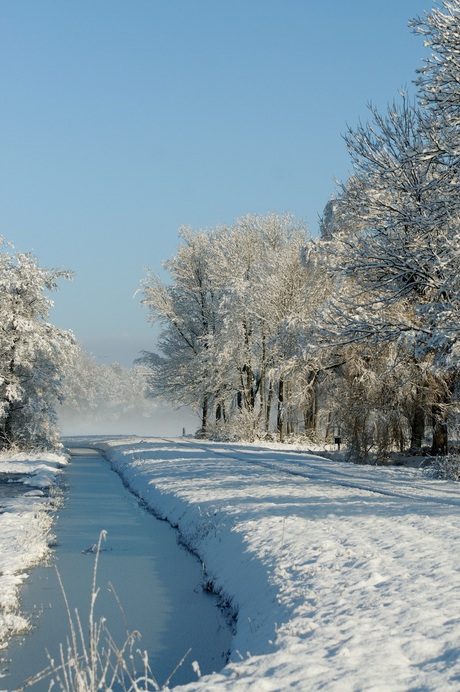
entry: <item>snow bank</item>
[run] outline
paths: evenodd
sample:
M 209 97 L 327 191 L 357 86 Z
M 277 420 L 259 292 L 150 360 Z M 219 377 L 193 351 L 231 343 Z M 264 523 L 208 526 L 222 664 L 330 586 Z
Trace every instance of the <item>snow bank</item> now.
M 49 453 L 32 454 L 20 453 L 7 455 L 0 454 L 0 473 L 4 482 L 14 473 L 16 492 L 11 492 L 3 496 L 0 489 L 0 647 L 4 645 L 10 636 L 28 628 L 28 619 L 19 612 L 19 588 L 27 576 L 25 571 L 44 558 L 48 553 L 49 534 L 52 523 L 51 509 L 56 508 L 56 497 L 52 492 L 46 493 L 55 482 L 58 469 L 67 463 L 67 459 L 63 454 Z M 21 486 L 31 487 L 29 491 L 20 491 Z
M 208 579 L 239 615 L 230 663 L 221 671 L 184 687 L 188 690 L 283 690 L 291 687 L 308 690 L 358 690 L 459 689 L 460 683 L 460 555 L 458 549 L 460 526 L 460 496 L 458 484 L 430 480 L 417 470 L 364 468 L 294 452 L 257 447 L 178 440 L 119 439 L 98 443 L 129 486 L 161 516 L 179 528 L 185 542 L 203 559 Z

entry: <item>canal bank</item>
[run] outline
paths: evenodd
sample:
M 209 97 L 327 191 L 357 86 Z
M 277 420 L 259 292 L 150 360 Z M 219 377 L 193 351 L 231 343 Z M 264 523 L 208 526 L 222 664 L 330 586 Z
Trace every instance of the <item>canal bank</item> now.
M 96 607 L 96 618 L 105 616 L 110 634 L 119 647 L 125 640 L 127 631 L 139 630 L 143 638 L 135 647 L 147 651 L 151 668 L 158 683 L 163 684 L 186 652 L 193 649 L 170 681 L 171 686 L 196 680 L 198 668 L 203 674 L 221 669 L 225 663 L 231 637 L 223 615 L 217 607 L 216 599 L 201 589 L 202 567 L 198 560 L 178 544 L 176 531 L 150 514 L 126 488 L 104 459 L 95 450 L 71 449 L 72 459 L 64 474 L 64 501 L 55 525 L 56 545 L 51 565 L 33 570 L 23 590 L 22 609 L 32 614 L 33 628 L 30 633 L 11 642 L 3 657 L 8 660 L 8 675 L 0 680 L 0 689 L 15 690 L 28 678 L 48 665 L 47 651 L 57 661 L 60 644 L 69 636 L 68 620 L 54 565 L 59 571 L 72 611 L 77 608 L 86 633 L 95 555 L 91 548 L 97 542 L 101 531 L 108 532 L 99 557 L 98 578 L 99 591 Z M 33 689 L 48 689 L 49 680 L 36 685 Z

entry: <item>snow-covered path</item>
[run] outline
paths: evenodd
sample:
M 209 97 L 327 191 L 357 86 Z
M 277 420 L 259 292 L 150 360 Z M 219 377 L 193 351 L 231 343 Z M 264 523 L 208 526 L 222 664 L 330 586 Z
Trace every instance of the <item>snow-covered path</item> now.
M 100 443 L 133 490 L 161 515 L 179 528 L 186 542 L 202 557 L 209 578 L 238 612 L 237 632 L 233 644 L 232 660 L 223 671 L 186 687 L 190 690 L 283 690 L 291 687 L 308 690 L 431 690 L 460 689 L 460 557 L 458 549 L 460 530 L 460 487 L 455 483 L 429 480 L 417 470 L 364 468 L 330 461 L 301 452 L 260 447 L 177 440 L 147 440 L 125 439 Z

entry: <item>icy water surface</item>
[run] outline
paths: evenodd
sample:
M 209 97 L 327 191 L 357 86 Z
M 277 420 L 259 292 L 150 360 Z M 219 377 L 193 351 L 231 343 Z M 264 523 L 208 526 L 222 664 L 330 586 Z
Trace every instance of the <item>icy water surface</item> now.
M 120 478 L 97 452 L 83 449 L 73 449 L 71 462 L 65 472 L 65 501 L 55 525 L 57 544 L 53 561 L 59 570 L 72 612 L 77 608 L 86 634 L 95 554 L 87 551 L 98 539 L 101 529 L 108 532 L 99 557 L 97 615 L 106 617 L 110 634 L 119 646 L 126 640 L 126 631 L 138 630 L 143 635 L 138 647 L 147 650 L 151 667 L 159 684 L 164 683 L 188 649 L 193 650 L 171 680 L 171 686 L 196 680 L 197 676 L 191 664 L 197 660 L 202 674 L 220 670 L 225 664 L 226 654 L 230 646 L 231 634 L 214 598 L 201 590 L 201 563 L 178 544 L 176 531 L 141 507 L 138 501 L 124 486 Z M 7 660 L 8 670 L 6 677 L 0 679 L 0 690 L 17 690 L 27 678 L 48 666 L 47 650 L 57 660 L 60 646 L 68 636 L 68 620 L 54 565 L 34 569 L 23 591 L 22 606 L 24 611 L 33 613 L 33 631 L 13 641 L 1 657 Z M 49 681 L 43 681 L 30 689 L 41 691 L 49 689 Z M 123 614 L 117 602 L 117 598 L 122 606 Z

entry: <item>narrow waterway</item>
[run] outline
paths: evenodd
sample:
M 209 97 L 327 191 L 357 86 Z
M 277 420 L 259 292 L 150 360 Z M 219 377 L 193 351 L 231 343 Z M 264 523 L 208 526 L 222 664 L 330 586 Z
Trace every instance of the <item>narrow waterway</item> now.
M 96 617 L 105 616 L 111 636 L 119 646 L 125 641 L 127 629 L 140 631 L 142 638 L 136 647 L 148 652 L 149 662 L 158 683 L 163 684 L 190 647 L 191 652 L 170 681 L 171 686 L 197 680 L 197 675 L 191 663 L 197 661 L 202 674 L 220 670 L 225 664 L 226 654 L 230 647 L 231 635 L 215 598 L 201 589 L 201 563 L 177 543 L 177 531 L 144 509 L 135 497 L 124 487 L 120 478 L 97 452 L 85 449 L 73 449 L 71 462 L 64 473 L 64 503 L 55 524 L 56 546 L 51 566 L 38 567 L 32 571 L 23 590 L 22 610 L 32 613 L 33 629 L 27 635 L 14 639 L 1 657 L 7 660 L 8 676 L 0 679 L 0 689 L 11 691 L 20 688 L 24 681 L 49 665 L 46 650 L 57 661 L 61 642 L 65 644 L 69 634 L 68 619 L 54 564 L 59 571 L 72 613 L 77 609 L 86 635 L 95 555 L 87 550 L 97 542 L 101 530 L 108 532 L 99 557 L 97 582 L 100 590 L 96 603 Z M 40 692 L 49 689 L 49 679 L 31 688 Z M 136 664 L 139 672 L 142 668 L 140 657 Z M 122 606 L 122 614 L 117 599 Z

